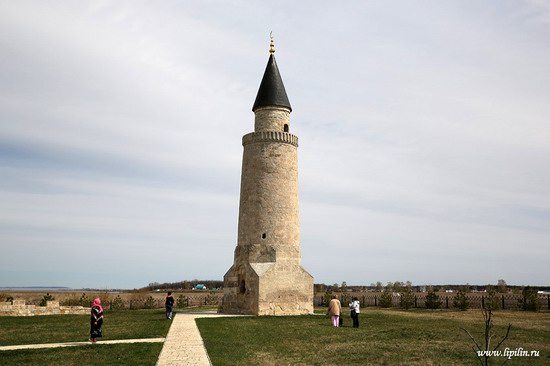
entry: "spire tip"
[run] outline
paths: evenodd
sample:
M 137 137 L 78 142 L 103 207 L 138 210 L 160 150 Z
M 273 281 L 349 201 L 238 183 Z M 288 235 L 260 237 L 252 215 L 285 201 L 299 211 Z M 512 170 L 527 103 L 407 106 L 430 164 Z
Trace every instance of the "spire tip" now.
M 274 54 L 275 52 L 275 47 L 274 42 L 273 33 L 271 30 L 270 35 L 270 47 L 269 52 L 270 54 Z

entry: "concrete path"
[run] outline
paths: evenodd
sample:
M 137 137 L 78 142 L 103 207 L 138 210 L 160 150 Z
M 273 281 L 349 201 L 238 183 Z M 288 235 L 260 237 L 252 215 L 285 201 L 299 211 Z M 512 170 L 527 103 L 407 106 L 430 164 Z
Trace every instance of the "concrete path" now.
M 195 318 L 233 316 L 231 315 L 222 315 L 214 313 L 198 313 L 192 314 L 184 313 L 180 313 L 175 315 L 158 360 L 156 366 L 212 366 L 207 353 L 201 336 L 195 321 Z
M 52 348 L 67 347 L 82 346 L 91 345 L 92 343 L 88 341 L 84 342 L 73 342 L 59 343 L 37 344 L 18 345 L 6 346 L 0 346 L 0 351 L 16 350 L 27 349 L 35 349 Z M 93 345 L 111 344 L 130 343 L 160 343 L 165 341 L 165 338 L 150 338 L 148 339 L 137 339 L 115 340 L 106 340 L 104 341 L 100 340 Z

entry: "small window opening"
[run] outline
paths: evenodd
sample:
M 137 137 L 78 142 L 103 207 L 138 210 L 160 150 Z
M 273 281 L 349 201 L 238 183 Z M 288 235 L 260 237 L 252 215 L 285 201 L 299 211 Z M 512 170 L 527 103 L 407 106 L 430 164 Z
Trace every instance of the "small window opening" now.
M 266 233 L 263 233 L 262 235 L 262 239 L 265 239 L 266 237 Z
M 245 281 L 246 280 L 242 280 L 240 284 L 240 286 L 239 290 L 241 294 L 244 294 L 246 292 Z
M 284 132 L 289 132 L 289 128 L 288 124 L 284 124 Z

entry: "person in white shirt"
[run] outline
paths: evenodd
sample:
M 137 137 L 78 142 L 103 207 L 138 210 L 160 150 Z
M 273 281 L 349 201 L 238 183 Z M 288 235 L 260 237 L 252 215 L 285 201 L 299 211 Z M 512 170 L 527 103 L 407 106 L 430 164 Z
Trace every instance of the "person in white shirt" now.
M 357 298 L 358 297 L 353 297 L 352 301 L 349 305 L 352 321 L 353 319 L 353 325 L 354 329 L 359 327 L 359 322 L 360 304 Z

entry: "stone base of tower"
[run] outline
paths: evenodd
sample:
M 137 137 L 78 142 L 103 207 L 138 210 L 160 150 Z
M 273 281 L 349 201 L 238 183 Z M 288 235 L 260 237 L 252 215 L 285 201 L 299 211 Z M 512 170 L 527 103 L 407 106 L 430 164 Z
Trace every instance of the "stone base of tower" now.
M 299 265 L 288 265 L 275 262 L 269 263 L 256 263 L 244 264 L 238 267 L 232 266 L 224 277 L 224 295 L 221 313 L 234 314 L 265 315 L 300 315 L 313 313 L 313 277 Z

